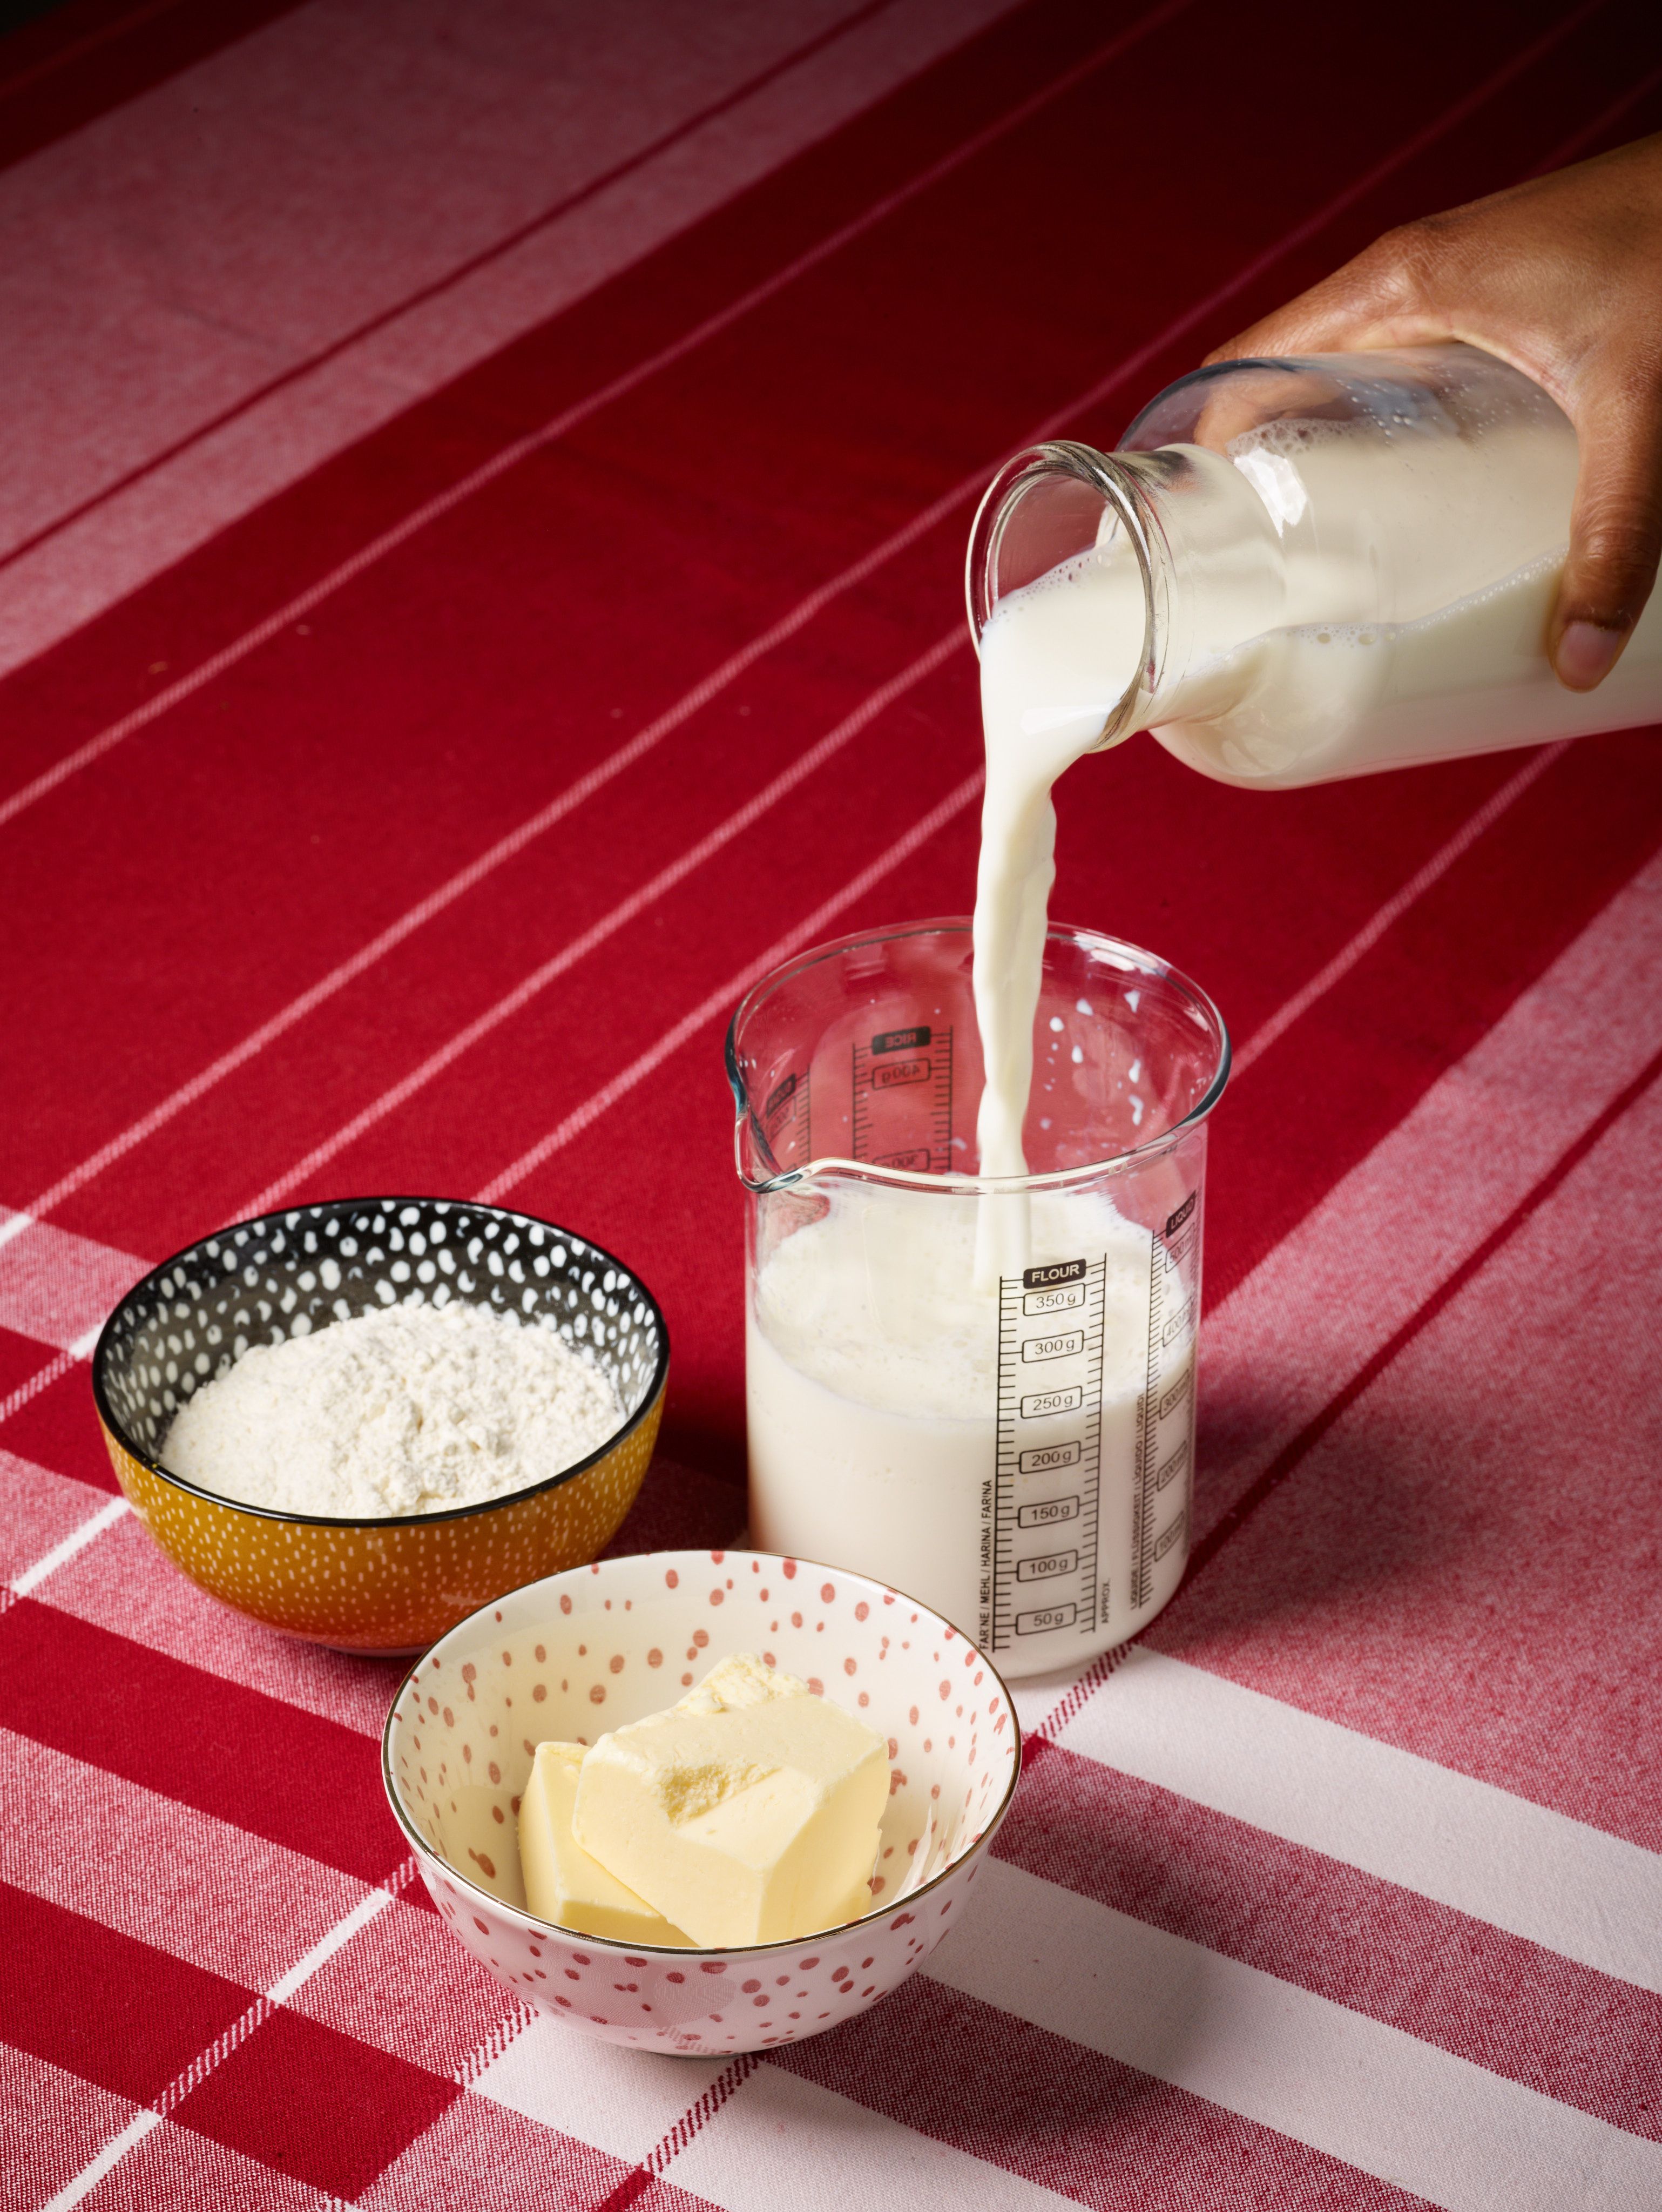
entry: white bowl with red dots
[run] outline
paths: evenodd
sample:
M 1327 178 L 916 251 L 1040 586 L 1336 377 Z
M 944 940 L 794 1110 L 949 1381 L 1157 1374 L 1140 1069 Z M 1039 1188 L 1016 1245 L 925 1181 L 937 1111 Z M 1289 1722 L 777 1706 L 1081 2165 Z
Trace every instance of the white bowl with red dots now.
M 456 1939 L 517 1996 L 593 2038 L 664 2051 L 717 2057 L 767 2048 L 821 2033 L 869 2008 L 904 1979 L 961 1920 L 986 1850 L 1010 1803 L 1020 1765 L 1020 1732 L 1004 1683 L 977 1646 L 924 1605 L 859 1575 L 769 1554 L 720 1551 L 647 1553 L 601 1561 L 524 1586 L 463 1620 L 414 1665 L 395 1698 L 384 1734 L 383 1779 L 434 1904 Z M 615 1944 L 542 1921 L 526 1911 L 517 1846 L 518 1808 L 537 1742 L 585 1741 L 669 1705 L 722 1657 L 743 1650 L 804 1680 L 888 1737 L 892 1782 L 867 1913 L 843 1927 L 786 1942 L 718 1951 Z

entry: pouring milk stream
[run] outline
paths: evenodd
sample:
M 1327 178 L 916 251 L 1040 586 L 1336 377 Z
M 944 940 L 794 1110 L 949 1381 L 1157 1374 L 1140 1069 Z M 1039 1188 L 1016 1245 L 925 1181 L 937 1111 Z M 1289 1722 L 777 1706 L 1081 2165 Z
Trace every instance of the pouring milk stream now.
M 1028 1176 L 1034 1136 L 1034 1035 L 1047 1038 L 1046 1084 L 1088 1087 L 1100 1065 L 1153 1091 L 1139 1040 L 1163 969 L 1116 994 L 1116 1060 L 1101 1044 L 1101 994 L 1059 1001 L 1048 976 L 1064 954 L 1046 929 L 1056 825 L 1052 787 L 1081 755 L 1146 729 L 1184 762 L 1219 780 L 1272 789 L 1644 720 L 1662 712 L 1662 606 L 1653 601 L 1611 678 L 1589 696 L 1564 691 L 1547 664 L 1544 638 L 1566 545 L 1577 457 L 1573 428 L 1529 380 L 1467 347 L 1232 366 L 1183 380 L 1147 409 L 1115 455 L 1055 445 L 1018 457 L 988 492 L 971 544 L 969 596 L 981 647 L 986 783 L 974 928 L 974 1008 L 986 1073 L 975 1125 L 979 1176 L 891 1173 L 875 1152 L 781 1176 L 798 1213 L 756 1237 L 747 1322 L 752 1536 L 767 1548 L 866 1571 L 943 1611 L 1016 1675 L 1078 1662 L 1136 1633 L 1175 1589 L 1187 1553 L 1204 1115 L 1220 1089 L 1227 1054 L 1218 1029 L 1216 1079 L 1143 1140 L 1140 1126 L 1102 1140 L 1100 1174 Z M 1148 1164 L 1169 1154 L 1189 1190 L 1155 1188 Z M 850 952 L 851 975 L 877 958 L 874 943 Z

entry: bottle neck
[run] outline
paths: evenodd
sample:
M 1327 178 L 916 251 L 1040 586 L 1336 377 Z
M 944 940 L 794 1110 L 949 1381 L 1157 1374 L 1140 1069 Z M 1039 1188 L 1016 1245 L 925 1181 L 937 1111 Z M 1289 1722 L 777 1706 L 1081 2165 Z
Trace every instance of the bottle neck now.
M 1107 719 L 1095 750 L 1104 750 L 1141 729 L 1222 713 L 1236 702 L 1247 680 L 1236 648 L 1275 624 L 1284 598 L 1279 540 L 1262 501 L 1227 459 L 1198 446 L 1171 446 L 1149 453 L 1101 453 L 1083 445 L 1058 441 L 1016 457 L 990 488 L 972 531 L 967 576 L 970 621 L 978 641 L 999 599 L 1084 554 L 1134 567 L 1145 605 L 1144 646 L 1136 676 Z

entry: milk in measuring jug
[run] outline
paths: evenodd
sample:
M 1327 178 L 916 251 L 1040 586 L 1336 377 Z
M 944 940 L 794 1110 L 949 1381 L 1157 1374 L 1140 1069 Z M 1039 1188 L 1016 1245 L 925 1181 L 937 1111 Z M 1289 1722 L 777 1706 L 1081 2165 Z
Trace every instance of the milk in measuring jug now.
M 1165 1247 L 1095 1193 L 1040 1191 L 1031 1200 L 1029 1275 L 986 1288 L 974 1279 L 975 1202 L 931 1193 L 849 1185 L 835 1190 L 823 1215 L 784 1238 L 756 1276 L 747 1346 L 752 1540 L 759 1546 L 873 1574 L 942 1613 L 1017 1674 L 1056 1666 L 1133 1633 L 1172 1595 L 1185 1558 L 1193 1417 L 1193 1312 Z

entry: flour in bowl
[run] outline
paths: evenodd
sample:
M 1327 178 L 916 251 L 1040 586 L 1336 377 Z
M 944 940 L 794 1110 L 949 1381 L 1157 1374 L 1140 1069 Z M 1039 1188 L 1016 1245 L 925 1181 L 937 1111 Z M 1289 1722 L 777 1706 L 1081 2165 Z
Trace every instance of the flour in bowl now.
M 199 1389 L 176 1414 L 163 1446 L 163 1465 L 204 1491 L 282 1511 L 358 1520 L 437 1512 L 499 1498 L 551 1478 L 586 1456 L 621 1426 L 625 1413 L 610 1375 L 550 1329 L 458 1301 L 444 1306 L 401 1305 L 366 1313 L 273 1346 L 253 1346 L 228 1370 Z

